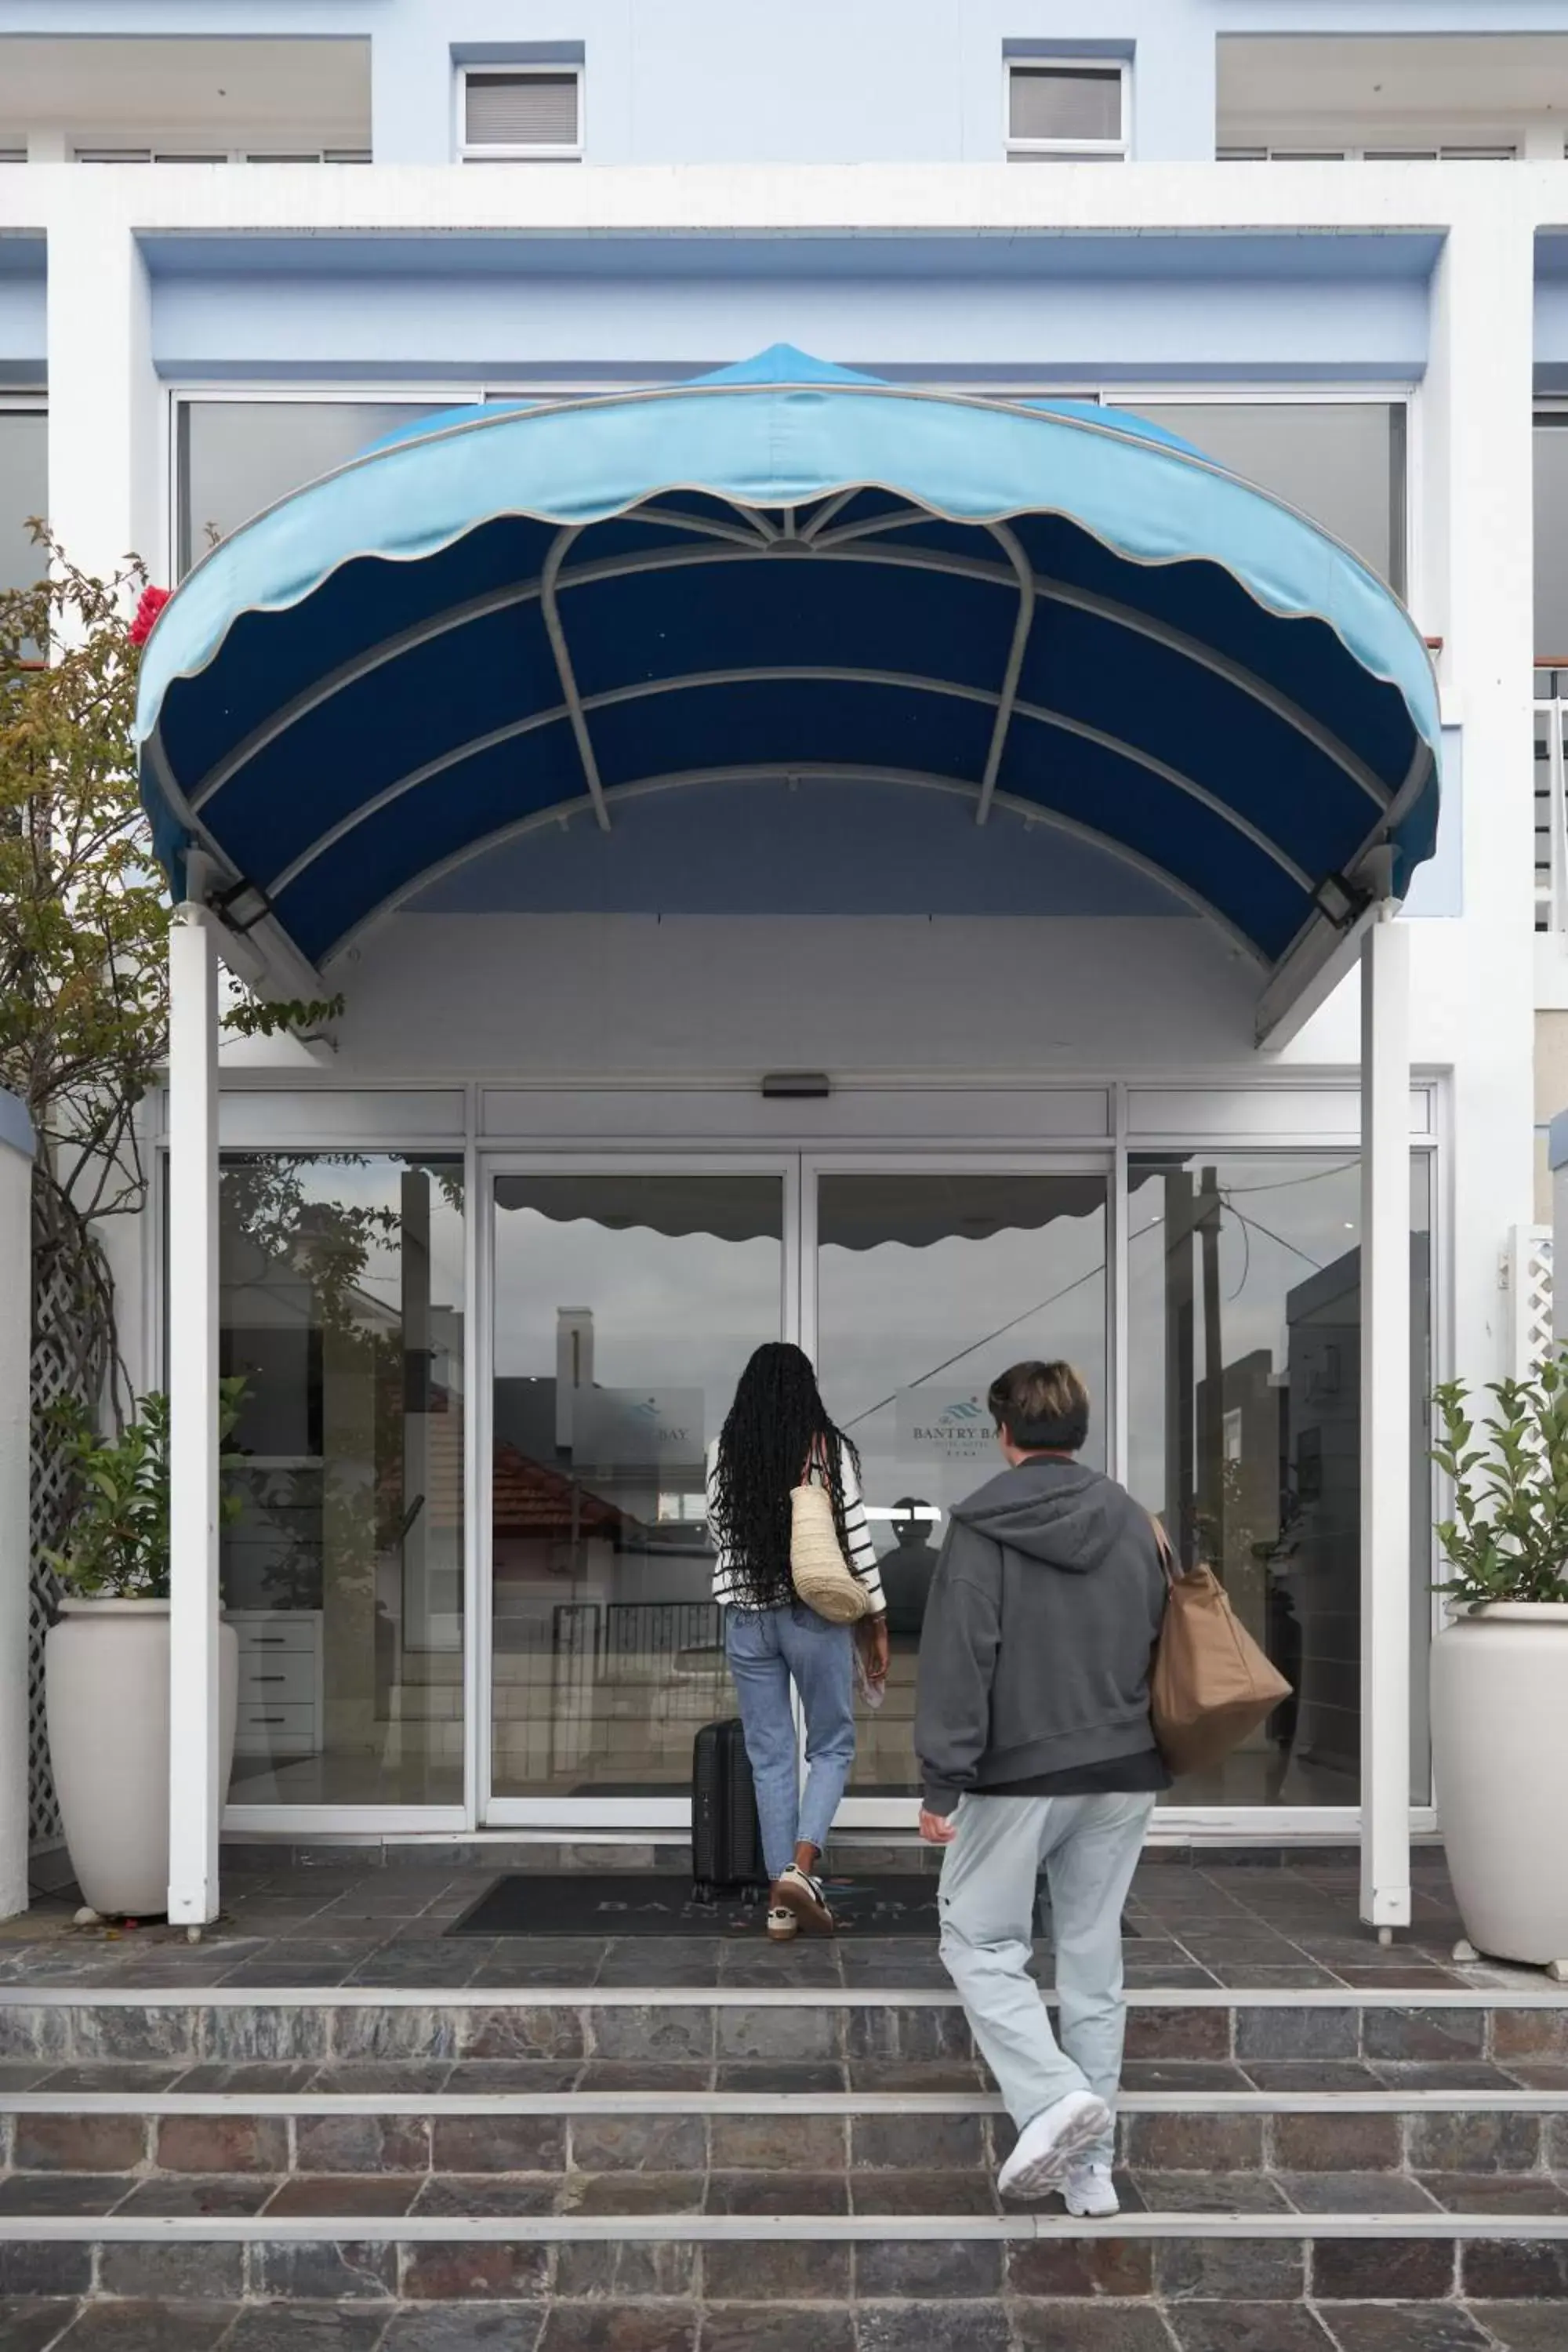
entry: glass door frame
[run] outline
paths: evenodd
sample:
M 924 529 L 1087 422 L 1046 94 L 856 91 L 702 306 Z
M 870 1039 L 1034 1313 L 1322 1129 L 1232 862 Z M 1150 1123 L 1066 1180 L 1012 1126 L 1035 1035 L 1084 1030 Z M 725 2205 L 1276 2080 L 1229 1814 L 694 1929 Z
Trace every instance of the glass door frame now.
M 493 1786 L 493 1532 L 490 1508 L 495 1362 L 495 1180 L 501 1176 L 756 1175 L 781 1181 L 779 1339 L 798 1341 L 802 1282 L 801 1158 L 798 1151 L 589 1151 L 559 1149 L 529 1152 L 482 1150 L 479 1154 L 474 1220 L 477 1245 L 475 1314 L 479 1353 L 470 1456 L 475 1465 L 471 1601 L 466 1616 L 468 1773 L 478 1822 L 483 1829 L 555 1830 L 565 1835 L 689 1832 L 689 1797 L 683 1794 L 645 1798 L 558 1796 L 523 1798 L 496 1795 Z
M 1016 1149 L 1002 1152 L 935 1148 L 879 1152 L 811 1151 L 802 1154 L 800 1189 L 800 1344 L 816 1363 L 819 1337 L 817 1268 L 819 1181 L 825 1176 L 942 1175 L 957 1173 L 1040 1176 L 1100 1174 L 1106 1184 L 1106 1397 L 1096 1401 L 1104 1415 L 1107 1465 L 1111 1475 L 1121 1476 L 1126 1457 L 1124 1390 L 1118 1369 L 1125 1360 L 1125 1317 L 1121 1307 L 1125 1277 L 1124 1231 L 1125 1154 L 1109 1143 L 1078 1149 Z M 911 1797 L 857 1797 L 852 1790 L 844 1798 L 837 1819 L 840 1831 L 913 1831 L 918 1823 L 919 1801 Z M 984 1482 L 977 1471 L 975 1486 Z

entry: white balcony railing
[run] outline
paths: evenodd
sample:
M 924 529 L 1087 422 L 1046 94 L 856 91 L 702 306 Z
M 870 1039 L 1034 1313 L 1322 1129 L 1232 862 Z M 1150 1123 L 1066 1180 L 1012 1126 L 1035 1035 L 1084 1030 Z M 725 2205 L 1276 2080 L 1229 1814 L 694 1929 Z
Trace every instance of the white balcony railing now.
M 1535 930 L 1568 934 L 1568 667 L 1537 670 L 1533 731 L 1535 855 Z

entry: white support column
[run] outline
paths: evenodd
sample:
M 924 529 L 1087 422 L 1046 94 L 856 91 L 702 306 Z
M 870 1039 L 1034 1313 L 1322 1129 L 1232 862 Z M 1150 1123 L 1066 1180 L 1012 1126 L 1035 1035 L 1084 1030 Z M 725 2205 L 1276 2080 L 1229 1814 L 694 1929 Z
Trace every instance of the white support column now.
M 1386 903 L 1364 933 L 1362 950 L 1361 1513 L 1361 1917 L 1382 1931 L 1410 1925 L 1410 1833 L 1411 1475 L 1409 930 Z
M 129 222 L 125 183 L 136 184 L 137 173 L 86 168 L 59 172 L 51 196 L 47 264 L 48 520 L 68 559 L 91 574 L 110 576 L 129 553 L 142 556 L 155 583 L 167 583 L 159 432 L 165 409 L 152 353 L 152 297 L 145 260 Z
M 168 1359 L 171 1407 L 171 1628 L 169 1920 L 199 1927 L 216 1918 L 219 1904 L 220 1780 L 217 1142 L 217 957 L 216 923 L 206 910 L 189 902 L 177 909 L 170 935 Z

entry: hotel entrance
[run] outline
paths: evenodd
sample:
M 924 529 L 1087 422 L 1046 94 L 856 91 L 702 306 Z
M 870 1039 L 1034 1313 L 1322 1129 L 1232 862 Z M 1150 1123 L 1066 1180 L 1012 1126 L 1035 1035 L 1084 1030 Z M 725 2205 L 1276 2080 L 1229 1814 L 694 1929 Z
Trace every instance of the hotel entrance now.
M 1261 1823 L 1263 1808 L 1319 1822 L 1358 1804 L 1359 1160 L 1355 1151 L 1209 1150 L 1011 1156 L 501 1158 L 484 1176 L 489 1423 L 481 1435 L 481 1820 L 492 1826 L 678 1833 L 686 1826 L 692 1741 L 701 1725 L 733 1712 L 705 1522 L 704 1464 L 748 1357 L 764 1340 L 795 1339 L 814 1358 L 829 1412 L 854 1441 L 889 1603 L 893 1664 L 884 1708 L 860 1716 L 859 1747 L 841 1826 L 909 1830 L 919 1793 L 911 1737 L 917 1654 L 925 1601 L 951 1510 L 999 1466 L 984 1393 L 994 1373 L 1019 1358 L 1067 1356 L 1085 1372 L 1097 1405 L 1087 1454 L 1162 1514 L 1189 1559 L 1208 1559 L 1299 1696 L 1210 1781 L 1171 1792 L 1170 1827 Z M 1412 1482 L 1424 1485 L 1427 1326 L 1428 1156 L 1412 1153 Z M 1426 1778 L 1425 1729 L 1416 1725 L 1411 1758 L 1418 1789 Z M 1424 1650 L 1427 1612 L 1414 1606 L 1413 1643 Z
M 704 1464 L 749 1355 L 765 1340 L 794 1339 L 814 1357 L 829 1412 L 859 1449 L 867 1506 L 888 1591 L 894 1664 L 884 1710 L 865 1719 L 845 1823 L 909 1826 L 917 1789 L 911 1738 L 915 1667 L 924 1601 L 951 1507 L 991 1474 L 997 1458 L 984 1392 L 995 1370 L 1025 1354 L 1065 1353 L 1085 1369 L 1098 1399 L 1106 1395 L 1108 1169 L 1094 1165 L 819 1161 L 793 1154 L 774 1160 L 505 1162 L 489 1172 L 491 1414 L 488 1435 L 489 1821 L 674 1827 L 685 1824 L 693 1736 L 703 1723 L 733 1712 L 705 1522 Z M 1104 1420 L 1090 1441 L 1095 1460 L 1105 1462 Z

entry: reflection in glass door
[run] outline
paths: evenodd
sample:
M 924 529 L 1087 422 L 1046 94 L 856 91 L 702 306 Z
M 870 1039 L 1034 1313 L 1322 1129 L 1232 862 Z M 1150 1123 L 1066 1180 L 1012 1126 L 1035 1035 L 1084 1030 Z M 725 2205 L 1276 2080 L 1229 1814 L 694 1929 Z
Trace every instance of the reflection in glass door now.
M 805 1257 L 807 1331 L 828 1410 L 861 1450 L 862 1480 L 888 1598 L 893 1658 L 887 1700 L 879 1715 L 863 1716 L 850 1796 L 906 1799 L 918 1791 L 911 1738 L 916 1660 L 924 1604 L 950 1508 L 1001 1467 L 984 1395 L 993 1378 L 1025 1357 L 1068 1358 L 1086 1375 L 1097 1408 L 1086 1458 L 1105 1466 L 1107 1423 L 1107 1245 L 1109 1180 L 1107 1173 L 975 1170 L 819 1172 L 816 1178 L 815 1257 Z
M 721 1162 L 701 1171 L 501 1171 L 491 1178 L 493 1368 L 489 1468 L 491 1785 L 495 1800 L 685 1801 L 697 1728 L 733 1711 L 705 1535 L 704 1454 L 727 1412 L 740 1372 L 755 1346 L 793 1334 L 795 1253 L 787 1244 L 784 1167 L 725 1169 Z

